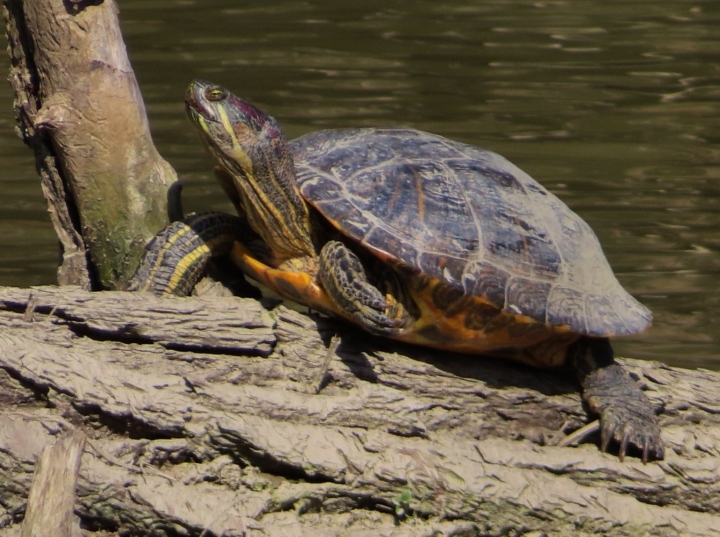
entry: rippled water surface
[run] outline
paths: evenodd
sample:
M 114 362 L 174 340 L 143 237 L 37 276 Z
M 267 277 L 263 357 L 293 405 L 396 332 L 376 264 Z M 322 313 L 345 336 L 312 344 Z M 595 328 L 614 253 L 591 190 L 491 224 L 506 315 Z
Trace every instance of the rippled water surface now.
M 121 20 L 128 50 L 145 98 L 157 147 L 186 181 L 186 209 L 230 209 L 210 175 L 210 163 L 183 112 L 182 97 L 190 78 L 206 78 L 223 84 L 277 116 L 291 138 L 319 128 L 405 125 L 427 130 L 502 153 L 554 192 L 593 226 L 620 281 L 655 313 L 655 324 L 646 333 L 616 342 L 618 354 L 665 361 L 670 364 L 720 368 L 720 115 L 720 3 L 713 1 L 570 1 L 546 2 L 450 0 L 446 2 L 366 1 L 275 2 L 216 0 L 119 0 Z M 54 282 L 57 250 L 29 150 L 13 135 L 12 96 L 6 84 L 0 95 L 0 284 L 23 286 Z

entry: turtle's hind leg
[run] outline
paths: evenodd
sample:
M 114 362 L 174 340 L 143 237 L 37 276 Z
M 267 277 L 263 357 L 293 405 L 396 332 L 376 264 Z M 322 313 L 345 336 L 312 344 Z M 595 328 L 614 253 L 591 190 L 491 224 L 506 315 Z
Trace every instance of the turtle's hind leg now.
M 364 328 L 374 333 L 388 335 L 397 331 L 406 322 L 402 307 L 390 298 L 383 295 L 380 290 L 369 281 L 364 268 L 358 257 L 344 244 L 338 241 L 329 241 L 323 247 L 320 253 L 318 276 L 318 280 L 337 307 L 350 315 Z
M 210 258 L 226 254 L 232 246 L 235 240 L 244 235 L 247 227 L 241 218 L 227 214 L 216 212 L 191 213 L 182 219 L 171 223 L 148 242 L 143 256 L 134 275 L 126 287 L 127 291 L 147 291 L 159 295 L 169 295 L 188 296 L 197 283 L 205 274 Z M 182 208 L 179 213 L 174 216 L 181 216 Z
M 619 456 L 621 461 L 630 445 L 641 451 L 643 463 L 651 459 L 663 459 L 664 450 L 659 424 L 648 398 L 638 385 L 619 364 L 614 361 L 613 352 L 608 339 L 600 338 L 582 337 L 568 348 L 568 360 L 576 371 L 583 388 L 583 397 L 592 411 L 600 415 L 601 439 L 601 450 L 606 451 L 611 439 L 619 443 Z

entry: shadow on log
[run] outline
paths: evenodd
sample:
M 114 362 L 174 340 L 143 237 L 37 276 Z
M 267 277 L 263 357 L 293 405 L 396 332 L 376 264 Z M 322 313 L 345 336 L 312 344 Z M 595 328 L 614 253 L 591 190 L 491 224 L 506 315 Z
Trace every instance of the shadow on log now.
M 623 361 L 659 409 L 667 451 L 666 460 L 645 465 L 633 458 L 621 463 L 592 443 L 569 448 L 547 445 L 559 435 L 583 425 L 586 419 L 572 376 L 396 345 L 319 318 L 241 298 L 160 299 L 146 294 L 85 292 L 69 288 L 0 289 L 0 499 L 0 528 L 21 520 L 35 459 L 43 446 L 64 430 L 78 428 L 88 436 L 88 448 L 83 456 L 75 509 L 85 529 L 139 534 L 200 535 L 413 535 L 719 535 L 720 374 L 628 360 Z

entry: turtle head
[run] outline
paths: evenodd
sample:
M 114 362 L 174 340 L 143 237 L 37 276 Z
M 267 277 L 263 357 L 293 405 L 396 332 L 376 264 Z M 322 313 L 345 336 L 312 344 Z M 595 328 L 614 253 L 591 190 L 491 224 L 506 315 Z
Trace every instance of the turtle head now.
M 188 88 L 185 101 L 188 116 L 195 125 L 214 159 L 224 168 L 230 168 L 241 173 L 252 172 L 252 165 L 254 158 L 258 153 L 269 150 L 280 151 L 287 146 L 282 131 L 275 119 L 250 103 L 236 96 L 223 87 L 206 81 L 193 81 Z
M 206 81 L 193 81 L 188 88 L 185 100 L 188 116 L 196 127 L 221 175 L 230 177 L 237 191 L 245 213 L 251 226 L 266 242 L 278 260 L 314 254 L 308 209 L 297 188 L 292 156 L 281 128 L 275 119 L 248 102 L 236 96 L 221 86 Z

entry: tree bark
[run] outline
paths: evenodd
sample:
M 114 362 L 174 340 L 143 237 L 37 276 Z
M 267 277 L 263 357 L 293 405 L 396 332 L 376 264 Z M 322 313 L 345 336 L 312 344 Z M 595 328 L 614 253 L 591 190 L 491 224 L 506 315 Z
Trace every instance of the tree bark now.
M 60 284 L 74 283 L 85 288 L 123 288 L 134 271 L 146 241 L 167 223 L 167 189 L 176 179 L 175 171 L 158 154 L 152 142 L 143 101 L 122 40 L 114 0 L 93 1 L 79 0 L 3 0 L 4 12 L 12 62 L 10 80 L 15 91 L 15 107 L 20 136 L 33 149 L 52 221 L 61 242 L 63 258 L 58 274 Z
M 395 535 L 720 535 L 720 401 L 718 372 L 681 370 L 656 363 L 622 360 L 658 408 L 667 450 L 666 460 L 645 465 L 632 457 L 623 463 L 597 449 L 597 439 L 574 448 L 549 445 L 587 420 L 573 375 L 408 347 L 368 336 L 352 328 L 265 302 L 236 298 L 161 299 L 138 293 L 90 293 L 68 288 L 0 289 L 0 527 L 12 528 L 22 517 L 36 455 L 57 433 L 76 427 L 90 438 L 80 472 L 75 509 L 85 529 L 139 534 L 206 535 Z

